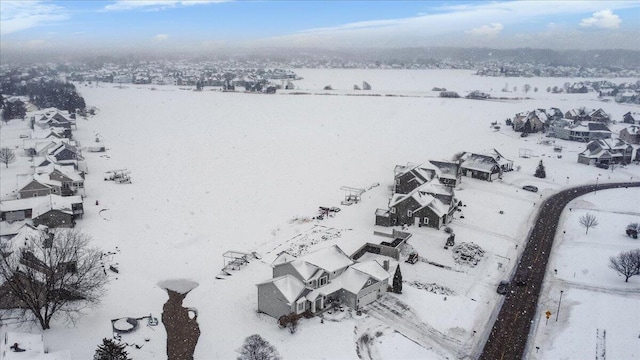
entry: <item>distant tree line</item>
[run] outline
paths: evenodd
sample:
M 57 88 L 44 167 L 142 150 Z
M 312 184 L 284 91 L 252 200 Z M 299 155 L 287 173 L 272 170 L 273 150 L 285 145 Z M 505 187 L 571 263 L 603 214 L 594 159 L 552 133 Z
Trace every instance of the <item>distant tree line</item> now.
M 44 79 L 16 82 L 9 79 L 3 79 L 0 90 L 3 94 L 28 96 L 31 102 L 39 108 L 44 108 L 53 107 L 71 112 L 75 112 L 78 109 L 85 109 L 86 105 L 83 97 L 79 95 L 74 84 L 67 82 L 63 82 L 56 80 L 46 80 Z
M 24 103 L 20 100 L 10 101 L 5 100 L 0 93 L 0 107 L 3 111 L 2 112 L 2 120 L 7 121 L 13 119 L 18 119 L 18 118 L 22 119 L 26 114 L 26 108 Z

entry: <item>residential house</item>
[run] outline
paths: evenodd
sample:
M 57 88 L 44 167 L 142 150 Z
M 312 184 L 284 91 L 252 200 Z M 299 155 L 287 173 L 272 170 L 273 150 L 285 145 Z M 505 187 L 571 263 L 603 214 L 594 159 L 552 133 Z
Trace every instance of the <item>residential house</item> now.
M 13 200 L 0 201 L 0 220 L 10 222 L 21 221 L 27 219 L 31 219 L 42 216 L 42 214 L 52 210 L 56 213 L 56 211 L 70 213 L 72 221 L 82 217 L 84 213 L 83 204 L 83 200 L 81 196 L 68 196 L 64 197 L 52 194 L 47 196 L 26 198 Z M 67 215 L 60 215 L 65 224 L 70 223 Z M 38 222 L 42 223 L 44 218 L 39 218 Z
M 562 119 L 564 116 L 563 112 L 558 108 L 552 107 L 546 110 L 546 114 L 549 120 L 550 121 L 554 121 Z
M 580 108 L 578 109 L 572 109 L 568 111 L 564 114 L 564 118 L 567 119 L 574 121 L 572 122 L 590 121 L 588 114 L 594 110 L 588 110 L 584 108 Z
M 607 139 L 611 138 L 611 132 L 607 126 L 603 123 L 595 122 L 574 122 L 569 119 L 562 119 L 553 123 L 549 130 L 549 136 L 555 137 L 566 140 L 585 142 L 600 139 Z
M 633 146 L 623 140 L 619 139 L 615 140 L 611 139 L 601 139 L 599 140 L 594 140 L 588 143 L 585 150 L 578 155 L 578 162 L 584 164 L 590 165 L 605 164 L 626 164 L 631 162 L 633 157 Z
M 406 165 L 397 165 L 394 169 L 394 193 L 399 193 L 406 194 L 412 191 L 416 188 L 434 179 L 438 179 L 440 183 L 452 187 L 457 186 L 461 181 L 462 172 L 459 164 L 454 162 L 430 160 L 420 165 L 409 163 Z
M 37 179 L 40 183 L 51 186 L 57 190 L 52 193 L 63 195 L 61 196 L 70 196 L 76 194 L 80 190 L 84 190 L 84 181 L 83 174 L 74 170 L 70 171 L 64 166 L 50 164 L 44 167 L 40 167 L 36 168 L 36 174 L 33 179 Z
M 60 128 L 71 129 L 76 123 L 74 116 L 67 111 L 62 111 L 55 108 L 48 108 L 38 112 L 32 116 L 32 120 L 35 124 L 41 128 L 62 127 Z
M 461 169 L 460 164 L 456 162 L 444 161 L 429 160 L 428 162 L 435 166 L 439 171 L 438 177 L 439 181 L 443 184 L 451 187 L 455 187 L 461 183 L 462 172 Z
M 22 199 L 34 197 L 40 197 L 45 196 L 56 193 L 56 189 L 35 179 L 31 174 L 26 179 L 21 181 L 22 183 L 18 190 L 18 198 Z
M 609 123 L 611 120 L 610 116 L 601 108 L 594 110 L 590 113 L 589 114 L 590 121 L 594 122 L 605 123 Z
M 635 124 L 640 124 L 640 113 L 630 112 L 628 112 L 623 115 L 623 121 L 624 123 Z
M 388 209 L 376 209 L 376 225 L 385 226 L 408 225 L 428 226 L 438 229 L 445 224 L 451 221 L 457 205 L 452 188 L 438 184 L 440 188 L 436 184 L 428 183 L 418 188 L 407 194 L 401 194 L 397 193 L 392 196 L 388 205 Z
M 534 133 L 539 131 L 543 131 L 549 122 L 549 118 L 546 113 L 544 109 L 536 109 L 536 110 L 519 113 L 514 116 L 513 123 L 513 130 L 519 132 Z
M 78 157 L 78 150 L 76 147 L 66 143 L 60 143 L 59 145 L 49 150 L 48 154 L 54 158 L 55 158 L 56 162 L 62 164 L 69 161 L 76 161 L 77 163 Z
M 640 144 L 640 126 L 636 125 L 632 125 L 628 127 L 621 130 L 619 134 L 619 138 L 631 144 Z
M 504 172 L 513 171 L 513 161 L 506 158 L 495 149 L 493 149 L 480 154 L 467 152 L 462 157 L 461 170 L 463 175 L 474 178 L 490 181 L 500 178 Z
M 409 163 L 406 165 L 397 165 L 394 169 L 394 193 L 407 194 L 411 192 L 420 186 L 438 177 L 439 173 L 439 169 L 430 163 L 421 164 L 419 165 Z
M 258 311 L 265 313 L 277 319 L 290 313 L 301 314 L 305 312 L 319 313 L 333 304 L 344 304 L 356 310 L 374 301 L 386 291 L 389 285 L 388 280 L 390 276 L 388 272 L 376 262 L 372 260 L 359 263 L 355 263 L 337 246 L 335 245 L 298 258 L 292 256 L 286 253 L 282 253 L 272 262 L 273 272 L 273 279 L 256 285 L 258 290 Z
M 579 108 L 570 110 L 565 113 L 564 118 L 572 120 L 575 122 L 593 122 L 608 123 L 611 121 L 610 117 L 604 110 L 600 108 L 596 110 L 592 109 Z

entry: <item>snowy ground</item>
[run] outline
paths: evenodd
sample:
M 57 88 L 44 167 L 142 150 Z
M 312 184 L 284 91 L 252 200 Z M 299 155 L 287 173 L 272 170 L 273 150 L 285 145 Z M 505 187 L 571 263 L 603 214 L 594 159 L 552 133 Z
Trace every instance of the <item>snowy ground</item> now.
M 77 226 L 92 235 L 97 245 L 115 253 L 108 261 L 119 266 L 101 306 L 90 310 L 74 325 L 57 323 L 44 336 L 50 350 L 70 349 L 74 359 L 89 359 L 102 338 L 111 336 L 111 318 L 159 316 L 168 294 L 157 283 L 183 278 L 200 284 L 185 298 L 184 306 L 197 308 L 201 335 L 194 357 L 198 359 L 234 358 L 245 337 L 258 332 L 275 346 L 285 359 L 322 358 L 334 359 L 397 358 L 437 359 L 470 355 L 501 297 L 494 290 L 500 280 L 508 279 L 520 244 L 524 241 L 540 198 L 569 185 L 640 178 L 640 165 L 606 171 L 576 163 L 584 144 L 555 140 L 564 146 L 560 159 L 538 134 L 524 139 L 507 127 L 495 132 L 489 125 L 522 111 L 555 106 L 565 111 L 576 107 L 603 108 L 617 120 L 635 107 L 597 101 L 594 94 L 547 94 L 545 88 L 573 80 L 540 78 L 515 79 L 477 77 L 466 71 L 297 70 L 303 78 L 295 91 L 317 95 L 291 95 L 292 91 L 269 95 L 184 90 L 177 87 L 78 85 L 88 104 L 98 108 L 97 116 L 79 120 L 74 136 L 86 147 L 99 134 L 109 148 L 105 154 L 84 152 L 89 169 L 86 181 L 85 216 Z M 324 319 L 303 320 L 296 335 L 277 328 L 274 319 L 256 313 L 257 299 L 255 284 L 271 278 L 269 263 L 278 251 L 289 249 L 305 252 L 335 243 L 348 244 L 367 241 L 373 230 L 390 231 L 373 225 L 375 208 L 386 207 L 395 164 L 449 158 L 458 151 L 480 151 L 494 147 L 522 168 L 493 183 L 465 178 L 455 194 L 466 206 L 452 224 L 458 242 L 474 242 L 487 251 L 476 268 L 454 264 L 450 250 L 443 249 L 447 234 L 432 229 L 414 228 L 409 243 L 426 261 L 449 266 L 450 270 L 423 262 L 401 265 L 406 286 L 403 295 L 388 295 L 384 304 L 403 309 L 404 318 L 416 322 L 414 327 L 394 328 L 384 317 L 384 308 L 359 316 L 348 311 Z M 526 94 L 530 100 L 484 101 L 439 98 L 430 89 L 437 86 L 462 93 L 477 89 L 499 96 L 524 97 L 525 93 L 500 93 L 507 81 L 510 88 L 528 83 L 541 90 Z M 343 185 L 370 188 L 359 204 L 343 208 L 333 219 L 308 221 L 320 206 L 340 206 Z M 140 349 L 129 348 L 133 359 L 166 359 L 164 327 L 147 328 L 143 336 L 151 339 Z M 258 251 L 264 260 L 254 261 L 224 280 L 217 280 L 226 250 Z M 27 158 L 23 157 L 2 172 L 1 195 L 11 191 L 17 173 L 29 171 Z M 16 146 L 27 123 L 13 121 L 2 127 L 3 145 Z M 123 186 L 103 181 L 104 171 L 129 168 L 134 183 Z M 364 80 L 372 84 L 374 96 L 344 96 Z M 414 282 L 452 290 L 449 296 L 409 285 Z M 546 164 L 547 179 L 537 179 L 531 175 L 540 159 Z M 567 290 L 567 305 L 581 301 L 584 292 Z M 559 265 L 559 277 L 575 269 L 567 260 Z M 537 195 L 520 189 L 527 183 L 541 188 Z M 534 157 L 518 158 L 520 148 L 530 149 Z M 335 96 L 323 95 L 322 87 L 332 84 Z M 555 340 L 557 349 L 570 352 L 568 343 Z M 621 281 L 607 270 L 594 272 L 599 276 L 609 274 L 615 283 Z M 585 283 L 595 282 L 576 268 Z

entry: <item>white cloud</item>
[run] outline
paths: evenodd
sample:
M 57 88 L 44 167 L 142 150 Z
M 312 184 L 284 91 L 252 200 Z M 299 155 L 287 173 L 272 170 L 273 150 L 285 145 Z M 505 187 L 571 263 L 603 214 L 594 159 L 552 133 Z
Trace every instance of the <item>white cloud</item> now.
M 489 25 L 484 25 L 480 27 L 467 31 L 468 34 L 476 36 L 495 36 L 500 33 L 503 29 L 504 27 L 502 24 L 498 23 L 493 23 Z
M 567 16 L 578 16 L 599 12 L 603 6 L 603 1 L 551 1 L 548 6 L 541 6 L 540 1 L 505 1 L 459 4 L 434 8 L 427 13 L 423 12 L 412 17 L 355 22 L 328 28 L 309 29 L 288 35 L 260 40 L 261 45 L 293 46 L 359 47 L 380 46 L 400 47 L 405 46 L 477 46 L 478 37 L 462 36 L 466 34 L 485 35 L 483 46 L 503 47 L 503 41 L 498 42 L 496 34 L 500 34 L 500 39 L 543 32 L 554 31 L 554 26 L 545 29 L 546 23 L 563 19 Z M 640 7 L 640 2 L 622 1 L 609 1 L 605 3 L 609 9 L 616 10 Z M 560 31 L 564 27 L 561 22 L 555 30 Z M 574 37 L 587 36 L 575 31 Z M 540 24 L 539 29 L 532 28 L 531 24 Z M 619 45 L 624 48 L 629 48 L 628 43 Z M 522 33 L 515 33 L 522 27 Z M 565 45 L 570 46 L 573 42 Z
M 102 10 L 109 11 L 113 11 L 140 10 L 156 11 L 183 6 L 203 5 L 204 4 L 227 2 L 231 0 L 143 0 L 120 0 L 105 6 Z
M 38 26 L 50 24 L 68 19 L 69 15 L 66 9 L 57 5 L 40 1 L 0 1 L 0 34 L 5 35 L 17 32 Z
M 583 19 L 581 20 L 580 25 L 582 27 L 594 27 L 608 29 L 617 29 L 622 21 L 619 16 L 615 14 L 609 9 L 598 11 L 592 14 L 592 17 Z
M 162 42 L 168 40 L 169 36 L 168 34 L 159 34 L 155 35 L 154 38 L 153 38 L 155 42 Z

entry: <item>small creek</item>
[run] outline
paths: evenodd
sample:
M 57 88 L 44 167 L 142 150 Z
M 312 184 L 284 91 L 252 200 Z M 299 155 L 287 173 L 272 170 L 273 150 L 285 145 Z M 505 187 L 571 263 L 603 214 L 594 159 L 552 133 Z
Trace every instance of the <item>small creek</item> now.
M 191 280 L 170 280 L 159 283 L 159 286 L 167 291 L 169 298 L 163 307 L 162 320 L 167 333 L 167 356 L 169 360 L 193 360 L 195 348 L 200 335 L 200 331 L 197 319 L 197 310 L 183 307 L 183 301 L 189 292 L 199 285 Z

